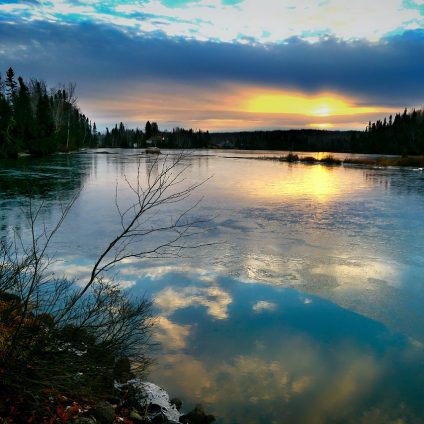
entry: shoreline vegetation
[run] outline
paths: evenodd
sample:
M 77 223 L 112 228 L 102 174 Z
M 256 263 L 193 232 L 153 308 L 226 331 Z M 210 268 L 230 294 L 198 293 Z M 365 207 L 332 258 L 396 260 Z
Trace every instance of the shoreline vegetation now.
M 408 157 L 410 156 L 394 157 L 389 157 L 381 156 L 373 158 L 369 158 L 347 157 L 343 159 L 337 158 L 330 154 L 323 157 L 324 158 L 319 159 L 312 156 L 300 156 L 291 152 L 284 156 L 262 157 L 256 157 L 255 159 L 276 161 L 292 163 L 315 164 L 332 165 L 336 166 L 349 165 L 358 165 L 374 167 L 405 167 L 424 168 L 424 156 Z

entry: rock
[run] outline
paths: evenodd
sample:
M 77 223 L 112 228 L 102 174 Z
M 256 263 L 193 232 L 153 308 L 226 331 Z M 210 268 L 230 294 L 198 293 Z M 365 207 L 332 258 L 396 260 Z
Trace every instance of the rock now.
M 106 402 L 99 402 L 98 404 L 97 402 L 95 409 L 92 410 L 91 413 L 98 423 L 105 424 L 111 424 L 115 422 L 115 417 L 114 413 L 115 413 L 113 406 L 110 403 Z
M 168 393 L 153 383 L 147 382 L 143 382 L 138 379 L 133 379 L 124 384 L 115 383 L 115 387 L 117 390 L 126 392 L 127 400 L 127 404 L 136 401 L 137 405 L 133 404 L 131 406 L 141 410 L 147 409 L 146 418 L 153 423 L 179 423 L 179 419 L 181 415 L 178 411 L 175 405 L 171 405 Z
M 182 406 L 182 402 L 181 399 L 175 397 L 170 400 L 171 405 L 174 405 L 178 411 L 180 411 Z
M 142 422 L 144 421 L 143 417 L 139 414 L 137 410 L 134 409 L 133 408 L 129 414 L 129 417 L 130 419 L 138 422 Z
M 205 414 L 203 407 L 199 404 L 192 411 L 187 414 L 180 417 L 180 423 L 187 424 L 209 424 L 215 421 L 215 417 L 213 415 L 209 415 Z
M 174 423 L 172 422 L 167 420 L 167 419 L 162 413 L 158 413 L 153 419 L 152 417 L 151 423 L 154 424 L 161 424 Z

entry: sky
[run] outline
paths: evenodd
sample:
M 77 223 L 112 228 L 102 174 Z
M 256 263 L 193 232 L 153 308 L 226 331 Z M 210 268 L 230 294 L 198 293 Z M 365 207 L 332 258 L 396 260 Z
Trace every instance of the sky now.
M 368 122 L 403 110 L 424 105 L 424 0 L 152 0 L 126 1 L 32 0 L 24 1 L 0 0 L 0 72 L 3 77 L 9 66 L 25 79 L 36 78 L 44 80 L 52 87 L 61 83 L 76 82 L 78 103 L 82 111 L 102 129 L 121 121 L 130 127 L 143 127 L 147 120 L 158 122 L 160 129 L 179 127 L 217 131 L 300 128 L 343 129 L 364 129 Z

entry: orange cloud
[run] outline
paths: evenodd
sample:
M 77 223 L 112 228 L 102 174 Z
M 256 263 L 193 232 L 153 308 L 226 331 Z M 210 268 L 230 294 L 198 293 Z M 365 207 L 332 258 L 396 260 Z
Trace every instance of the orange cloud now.
M 83 108 L 100 117 L 95 120 L 105 126 L 112 126 L 118 119 L 131 126 L 143 126 L 147 120 L 157 121 L 162 129 L 171 129 L 176 126 L 214 131 L 268 129 L 301 128 L 334 129 L 364 129 L 368 121 L 383 117 L 398 110 L 379 105 L 364 105 L 364 100 L 352 98 L 335 93 L 324 93 L 312 95 L 298 91 L 271 90 L 256 86 L 227 84 L 210 87 L 186 86 L 164 81 L 147 83 L 131 88 L 131 92 L 123 93 L 122 97 L 111 99 L 100 99 L 84 104 Z

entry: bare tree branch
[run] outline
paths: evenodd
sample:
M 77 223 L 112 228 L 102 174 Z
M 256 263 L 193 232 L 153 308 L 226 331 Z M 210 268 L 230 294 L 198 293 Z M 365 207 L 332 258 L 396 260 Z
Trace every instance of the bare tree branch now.
M 185 185 L 183 176 L 190 165 L 185 163 L 188 154 L 182 153 L 174 157 L 166 156 L 162 158 L 155 158 L 154 162 L 147 167 L 147 181 L 143 184 L 141 176 L 141 161 L 138 162 L 135 180 L 130 180 L 125 174 L 124 179 L 133 197 L 133 202 L 123 210 L 120 205 L 118 197 L 119 193 L 118 183 L 115 188 L 115 206 L 118 213 L 122 231 L 108 244 L 99 256 L 92 269 L 89 279 L 72 301 L 57 318 L 58 322 L 65 318 L 70 311 L 103 274 L 124 260 L 131 258 L 141 258 L 161 256 L 166 257 L 179 257 L 184 249 L 195 248 L 211 244 L 212 243 L 197 243 L 191 246 L 185 243 L 188 238 L 199 234 L 195 229 L 208 221 L 204 219 L 190 219 L 189 214 L 197 207 L 201 200 L 199 200 L 181 212 L 166 225 L 154 226 L 148 224 L 152 213 L 159 212 L 163 207 L 182 202 L 190 196 L 193 191 L 205 183 L 208 179 L 200 182 Z M 154 247 L 140 248 L 147 237 L 157 233 L 165 234 L 168 238 L 163 242 L 157 242 Z M 153 169 L 157 166 L 159 170 L 157 175 L 153 175 Z

